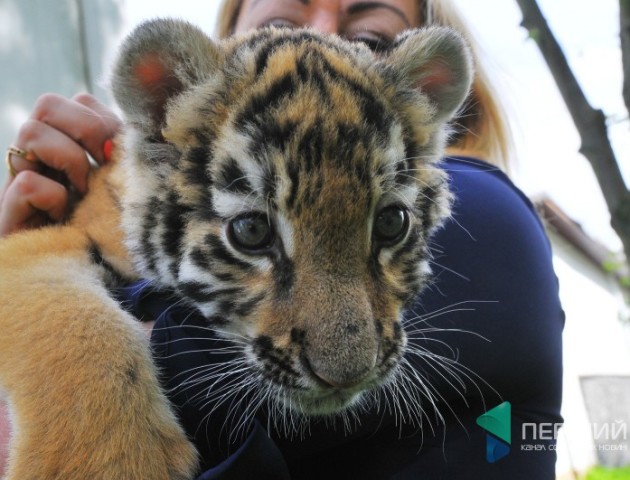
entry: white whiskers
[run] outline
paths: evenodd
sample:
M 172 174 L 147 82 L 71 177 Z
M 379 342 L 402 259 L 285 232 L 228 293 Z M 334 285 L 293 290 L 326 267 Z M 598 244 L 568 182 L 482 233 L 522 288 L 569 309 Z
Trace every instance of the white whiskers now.
M 480 398 L 485 408 L 488 391 L 500 398 L 496 390 L 477 374 L 460 362 L 458 349 L 435 334 L 471 335 L 483 342 L 490 341 L 477 332 L 454 327 L 445 329 L 433 324 L 438 321 L 447 320 L 451 314 L 473 311 L 480 304 L 497 303 L 486 301 L 462 301 L 422 315 L 412 312 L 413 317 L 404 319 L 403 324 L 408 340 L 405 352 L 397 367 L 383 385 L 363 393 L 357 401 L 342 411 L 326 416 L 310 417 L 302 413 L 300 392 L 274 383 L 263 375 L 251 358 L 249 341 L 245 337 L 225 338 L 217 335 L 213 328 L 189 324 L 186 328 L 209 332 L 208 338 L 198 337 L 175 338 L 173 342 L 194 340 L 198 348 L 172 353 L 166 359 L 184 355 L 204 354 L 208 363 L 194 366 L 179 373 L 171 379 L 171 395 L 182 395 L 203 414 L 197 429 L 206 428 L 208 434 L 226 438 L 230 445 L 239 445 L 249 433 L 254 417 L 266 424 L 267 431 L 288 438 L 304 438 L 309 435 L 315 423 L 322 423 L 326 429 L 339 429 L 345 435 L 355 431 L 369 418 L 375 424 L 374 433 L 386 423 L 397 425 L 399 437 L 418 435 L 421 449 L 425 434 L 437 435 L 439 425 L 443 425 L 445 436 L 447 418 L 453 418 L 466 430 L 453 405 L 453 399 L 468 406 L 470 398 Z M 440 346 L 436 352 L 430 345 Z M 210 342 L 207 348 L 203 348 L 205 341 Z

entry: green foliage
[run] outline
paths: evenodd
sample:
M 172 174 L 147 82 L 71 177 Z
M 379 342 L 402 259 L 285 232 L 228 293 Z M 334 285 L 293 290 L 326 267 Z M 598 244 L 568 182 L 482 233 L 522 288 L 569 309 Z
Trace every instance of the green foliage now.
M 630 480 L 630 466 L 623 467 L 619 468 L 608 468 L 597 466 L 589 470 L 583 480 Z
M 533 39 L 536 43 L 538 43 L 540 39 L 540 33 L 539 29 L 534 27 L 534 28 L 529 29 L 529 38 Z
M 623 265 L 624 264 L 620 261 L 614 258 L 610 258 L 605 260 L 602 264 L 603 269 L 608 273 L 614 273 L 618 271 Z
M 605 272 L 612 274 L 616 276 L 621 286 L 626 289 L 630 289 L 630 275 L 626 273 L 628 271 L 627 266 L 625 260 L 613 255 L 607 259 L 602 262 L 602 267 Z

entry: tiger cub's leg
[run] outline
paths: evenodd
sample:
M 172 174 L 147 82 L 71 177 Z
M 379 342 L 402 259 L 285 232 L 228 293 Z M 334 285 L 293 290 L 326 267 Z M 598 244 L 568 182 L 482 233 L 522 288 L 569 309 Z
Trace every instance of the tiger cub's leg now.
M 136 321 L 120 309 L 85 266 L 76 261 L 48 259 L 44 265 L 29 265 L 24 269 L 8 271 L 3 268 L 0 277 L 0 380 L 0 388 L 7 392 L 15 422 L 6 480 L 45 479 L 83 480 L 88 479 L 188 479 L 193 477 L 197 462 L 196 453 L 171 412 L 167 400 L 160 391 L 147 342 Z

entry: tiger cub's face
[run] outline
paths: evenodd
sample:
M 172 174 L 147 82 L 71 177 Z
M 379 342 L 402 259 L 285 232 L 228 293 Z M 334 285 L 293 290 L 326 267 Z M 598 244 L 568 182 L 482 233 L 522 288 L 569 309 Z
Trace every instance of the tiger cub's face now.
M 172 287 L 198 308 L 217 330 L 240 346 L 252 378 L 284 404 L 308 414 L 326 414 L 342 410 L 357 401 L 364 392 L 389 381 L 403 353 L 406 340 L 400 321 L 404 305 L 420 291 L 429 274 L 427 238 L 448 212 L 449 196 L 444 173 L 436 166 L 444 141 L 444 125 L 466 97 L 471 78 L 469 54 L 459 37 L 446 29 L 419 30 L 400 36 L 389 52 L 377 57 L 365 47 L 309 31 L 265 29 L 218 45 L 188 24 L 158 20 L 141 26 L 125 44 L 114 76 L 114 93 L 127 118 L 125 141 L 128 182 L 123 219 L 129 246 L 143 275 L 159 284 Z

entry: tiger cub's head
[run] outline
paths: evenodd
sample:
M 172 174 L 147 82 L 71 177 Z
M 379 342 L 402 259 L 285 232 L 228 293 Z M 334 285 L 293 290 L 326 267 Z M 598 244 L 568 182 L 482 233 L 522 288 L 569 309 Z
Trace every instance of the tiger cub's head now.
M 114 72 L 113 92 L 125 115 L 124 160 L 128 178 L 123 217 L 129 247 L 142 274 L 160 285 L 173 288 L 194 305 L 220 333 L 239 344 L 252 379 L 278 400 L 309 415 L 337 412 L 356 402 L 364 393 L 389 381 L 405 349 L 406 338 L 400 322 L 403 308 L 422 288 L 429 273 L 427 239 L 450 210 L 446 176 L 437 163 L 445 141 L 445 125 L 466 98 L 472 77 L 469 52 L 459 36 L 444 27 L 410 31 L 399 36 L 388 51 L 376 55 L 365 46 L 307 30 L 262 29 L 218 44 L 187 23 L 159 19 L 140 26 L 125 43 Z

